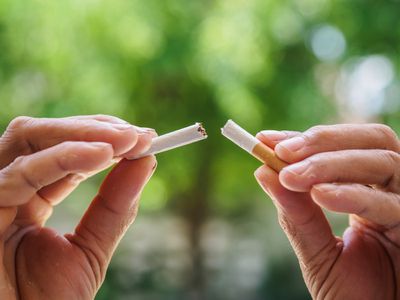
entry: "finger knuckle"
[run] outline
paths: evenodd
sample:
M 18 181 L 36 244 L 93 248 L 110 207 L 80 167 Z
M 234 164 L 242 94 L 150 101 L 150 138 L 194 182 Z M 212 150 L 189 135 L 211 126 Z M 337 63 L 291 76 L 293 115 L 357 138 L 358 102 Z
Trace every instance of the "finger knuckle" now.
M 385 141 L 386 139 L 390 145 L 394 145 L 397 147 L 399 147 L 398 143 L 399 143 L 397 134 L 396 133 L 392 128 L 386 125 L 382 124 L 376 124 L 375 127 L 379 134 L 384 137 Z
M 305 138 L 311 143 L 317 143 L 318 141 L 330 139 L 332 136 L 332 131 L 331 131 L 329 126 L 323 125 L 318 125 L 313 127 L 312 127 L 304 133 Z
M 66 173 L 69 171 L 69 167 L 68 167 L 70 159 L 71 159 L 70 156 L 64 156 L 60 157 L 55 157 L 55 163 L 58 168 L 61 172 Z
M 20 153 L 27 153 L 32 152 L 31 145 L 25 137 L 27 136 L 26 130 L 31 126 L 34 121 L 34 118 L 23 116 L 19 116 L 11 121 L 1 139 L 1 143 L 7 147 L 9 147 L 15 151 L 13 152 Z
M 72 162 L 78 158 L 78 153 L 77 155 L 76 150 L 78 146 L 82 146 L 83 142 L 75 142 L 68 141 L 64 142 L 59 145 L 60 151 L 61 154 L 54 157 L 55 162 L 60 171 L 67 172 L 70 168 L 71 162 Z
M 33 120 L 33 118 L 26 116 L 21 116 L 14 118 L 10 123 L 7 130 L 15 131 L 20 130 L 20 129 L 25 127 L 30 124 Z
M 330 169 L 329 164 L 327 160 L 325 155 L 321 154 L 316 154 L 309 158 L 304 161 L 307 163 L 307 167 L 305 170 L 302 174 L 303 177 L 308 179 L 314 182 L 315 181 L 325 180 L 331 176 L 332 176 L 328 170 Z
M 397 153 L 393 151 L 382 151 L 381 154 L 384 158 L 385 159 L 389 161 L 389 164 L 393 164 L 395 166 L 399 166 L 400 164 L 400 155 Z
M 28 157 L 26 156 L 19 156 L 14 160 L 12 164 L 10 164 L 8 169 L 9 173 L 13 174 L 13 176 L 22 177 L 22 179 L 26 184 L 27 185 L 31 187 L 35 190 L 39 190 L 40 188 L 44 186 L 40 170 L 33 169 L 29 167 L 28 163 Z
M 18 157 L 17 157 L 10 166 L 11 166 L 15 168 L 24 168 L 24 165 L 26 161 L 26 156 L 22 155 Z
M 13 161 L 3 169 L 1 171 L 1 179 L 2 181 L 15 180 L 13 179 L 15 175 L 16 174 L 24 167 L 24 165 L 25 157 L 24 156 L 20 156 L 16 158 Z
M 309 164 L 308 165 L 307 171 L 309 172 L 313 172 L 318 171 L 319 168 L 324 166 L 323 161 L 323 160 L 320 154 L 315 154 L 317 155 L 312 156 L 305 161 Z

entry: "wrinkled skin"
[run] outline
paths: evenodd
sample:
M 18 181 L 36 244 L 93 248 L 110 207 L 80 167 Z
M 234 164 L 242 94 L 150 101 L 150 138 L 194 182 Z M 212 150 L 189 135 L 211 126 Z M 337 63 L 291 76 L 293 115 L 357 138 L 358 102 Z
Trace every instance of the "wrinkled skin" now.
M 263 188 L 271 197 L 277 208 L 279 221 L 289 239 L 298 258 L 307 287 L 314 299 L 400 299 L 399 285 L 400 263 L 400 144 L 397 135 L 387 126 L 375 124 L 351 125 L 317 126 L 303 133 L 291 132 L 264 131 L 259 133 L 257 137 L 266 144 L 275 149 L 278 156 L 290 164 L 278 174 L 265 166 L 260 167 L 255 174 L 258 181 Z M 349 214 L 349 226 L 341 237 L 335 237 L 322 209 Z
M 60 119 L 36 119 L 21 117 L 14 120 L 0 139 L 0 225 L 1 245 L 0 252 L 3 258 L 3 262 L 0 267 L 0 299 L 93 299 L 104 279 L 109 262 L 116 247 L 128 227 L 134 220 L 137 212 L 140 193 L 154 171 L 156 164 L 154 156 L 131 161 L 120 158 L 134 156 L 147 150 L 155 133 L 151 130 L 132 126 L 122 120 L 109 116 L 97 115 L 75 117 Z M 54 206 L 58 204 L 86 178 L 114 164 L 119 161 L 104 181 L 99 191 L 74 232 L 63 236 L 44 226 L 51 214 Z

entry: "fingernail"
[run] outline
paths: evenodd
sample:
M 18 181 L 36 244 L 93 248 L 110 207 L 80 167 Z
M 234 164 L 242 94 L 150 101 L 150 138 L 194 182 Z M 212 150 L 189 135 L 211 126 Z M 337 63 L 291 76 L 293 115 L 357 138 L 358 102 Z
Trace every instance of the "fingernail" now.
M 102 148 L 100 149 L 108 148 L 112 148 L 112 145 L 108 143 L 102 142 L 90 142 L 89 146 L 96 148 Z
M 257 180 L 261 179 L 263 173 L 262 168 L 258 168 L 254 173 L 254 175 Z
M 85 180 L 87 178 L 82 174 L 77 173 L 69 175 L 68 179 L 71 183 L 76 184 L 78 184 Z
M 137 130 L 138 135 L 141 136 L 149 136 L 151 140 L 152 139 L 158 136 L 156 132 L 157 131 L 151 130 L 144 130 L 140 129 L 142 130 Z
M 273 197 L 270 195 L 272 195 L 270 190 L 267 184 L 264 183 L 265 177 L 263 180 L 261 177 L 261 172 L 258 171 L 258 170 L 254 173 L 257 182 L 265 193 L 270 197 Z
M 317 190 L 319 192 L 324 193 L 331 192 L 335 190 L 337 190 L 337 185 L 333 184 L 329 184 L 325 183 L 324 184 L 320 184 L 313 186 L 313 189 Z
M 156 132 L 156 130 L 152 128 L 142 127 L 139 128 L 147 132 Z
M 134 128 L 131 124 L 119 124 L 115 123 L 117 124 L 112 124 L 112 125 L 115 129 L 123 131 L 130 130 Z
M 286 172 L 294 173 L 296 175 L 301 175 L 309 168 L 310 164 L 307 160 L 306 162 L 302 162 L 291 165 L 285 168 L 284 169 L 285 173 Z
M 305 146 L 306 141 L 305 140 L 303 137 L 295 137 L 288 140 L 279 143 L 279 146 L 284 148 L 291 152 L 295 152 L 298 151 Z
M 120 162 L 123 158 L 120 156 L 116 157 L 114 157 L 111 161 L 111 163 L 115 164 Z
M 258 183 L 265 189 L 267 189 L 267 188 L 264 183 L 264 181 L 266 181 L 268 179 L 266 173 L 264 169 L 264 166 L 260 167 L 254 172 L 254 175 Z
M 148 182 L 154 174 L 157 167 L 158 163 L 156 160 L 147 178 Z
M 139 133 L 139 137 L 143 143 L 144 140 L 145 144 L 143 144 L 141 149 L 140 152 L 137 152 L 136 155 L 142 155 L 142 154 L 147 152 L 151 147 L 152 146 L 152 142 L 154 135 L 148 132 L 146 133 Z
M 136 131 L 140 134 L 141 133 L 156 133 L 156 131 L 155 130 L 151 128 L 139 127 L 135 127 Z
M 261 134 L 267 138 L 273 141 L 279 141 L 283 140 L 287 138 L 287 134 L 281 131 L 271 130 L 265 130 L 260 132 L 260 134 Z
M 151 140 L 154 136 L 154 132 L 146 131 L 137 131 L 139 136 L 147 137 L 147 135 L 150 139 Z

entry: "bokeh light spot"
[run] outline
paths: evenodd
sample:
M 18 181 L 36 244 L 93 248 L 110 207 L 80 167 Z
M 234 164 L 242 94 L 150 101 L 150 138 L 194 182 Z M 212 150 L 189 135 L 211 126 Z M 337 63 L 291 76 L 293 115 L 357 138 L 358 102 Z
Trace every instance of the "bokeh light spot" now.
M 313 52 L 318 59 L 322 61 L 333 61 L 341 57 L 344 53 L 346 49 L 346 41 L 344 36 L 342 32 L 337 28 L 330 25 L 324 25 L 312 31 L 311 40 L 311 47 Z

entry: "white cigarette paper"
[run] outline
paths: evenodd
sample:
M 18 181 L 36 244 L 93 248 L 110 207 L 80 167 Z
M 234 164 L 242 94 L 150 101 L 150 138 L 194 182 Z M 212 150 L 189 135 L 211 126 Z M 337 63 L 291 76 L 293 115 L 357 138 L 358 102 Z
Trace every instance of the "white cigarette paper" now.
M 234 143 L 262 162 L 266 164 L 278 172 L 288 164 L 282 161 L 276 156 L 274 151 L 248 132 L 241 127 L 232 120 L 228 120 L 225 126 L 221 130 L 222 134 Z
M 253 155 L 253 149 L 254 149 L 256 145 L 260 143 L 260 141 L 233 121 L 232 120 L 228 120 L 224 127 L 221 129 L 221 133 L 230 140 L 241 148 L 243 149 L 252 155 Z
M 138 159 L 146 156 L 153 155 L 190 144 L 203 140 L 207 138 L 207 134 L 201 123 L 196 123 L 196 124 L 156 137 L 152 140 L 152 144 L 150 149 L 144 153 L 137 157 L 132 159 Z

